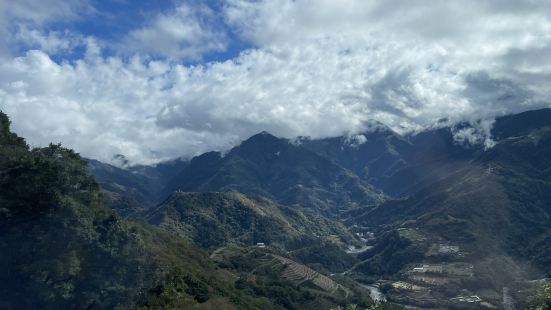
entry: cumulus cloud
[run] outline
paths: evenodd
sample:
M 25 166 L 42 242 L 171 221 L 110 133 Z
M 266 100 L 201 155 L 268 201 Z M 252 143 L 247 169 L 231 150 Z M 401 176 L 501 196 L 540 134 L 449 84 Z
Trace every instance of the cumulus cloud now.
M 85 1 L 79 0 L 44 0 L 40 1 L 26 0 L 10 1 L 12 0 L 0 0 L 0 14 L 3 18 L 1 23 L 5 24 L 13 20 L 30 22 L 37 25 L 42 25 L 53 20 L 63 19 L 65 20 L 78 18 L 80 14 L 83 10 L 89 10 L 90 8 Z
M 45 52 L 49 54 L 69 53 L 75 48 L 84 44 L 84 38 L 80 35 L 66 31 L 44 31 L 37 29 L 32 29 L 26 26 L 20 26 L 13 34 L 11 39 L 21 46 L 26 49 L 37 49 Z
M 19 48 L 40 48 L 50 53 L 54 53 L 61 49 L 66 49 L 75 44 L 75 36 L 65 37 L 66 33 L 55 31 L 51 32 L 42 28 L 46 25 L 53 22 L 64 23 L 77 20 L 85 13 L 94 10 L 84 0 L 44 0 L 40 1 L 24 0 L 13 1 L 7 0 L 0 0 L 0 57 L 5 56 L 10 56 L 16 53 Z
M 109 161 L 114 154 L 123 154 L 135 162 L 149 162 L 168 158 L 177 154 L 182 155 L 195 153 L 217 145 L 226 145 L 232 136 L 202 133 L 198 130 L 191 131 L 182 128 L 163 130 L 157 129 L 155 113 L 170 99 L 170 94 L 163 91 L 170 82 L 166 74 L 167 67 L 164 63 L 150 62 L 145 65 L 136 57 L 129 63 L 124 63 L 118 58 L 103 59 L 97 56 L 78 61 L 74 64 L 56 64 L 45 53 L 35 50 L 0 66 L 0 100 L 3 110 L 12 117 L 16 131 L 27 138 L 32 145 L 45 145 L 50 141 L 63 143 L 76 149 L 86 155 Z
M 87 50 L 83 58 L 70 62 L 54 62 L 49 55 L 48 44 L 39 43 L 46 33 L 37 31 L 35 50 L 3 60 L 0 66 L 0 107 L 11 115 L 16 130 L 37 146 L 58 140 L 90 157 L 108 160 L 115 154 L 123 154 L 132 162 L 148 163 L 184 155 L 191 155 L 214 149 L 222 150 L 253 134 L 265 130 L 284 137 L 304 136 L 319 137 L 358 133 L 369 129 L 373 118 L 400 132 L 420 129 L 446 117 L 450 122 L 470 121 L 473 125 L 454 131 L 459 143 L 492 143 L 489 133 L 494 116 L 550 105 L 551 69 L 546 56 L 551 49 L 551 5 L 546 1 L 447 1 L 431 2 L 410 0 L 364 1 L 297 0 L 259 1 L 228 0 L 215 8 L 179 3 L 172 11 L 158 14 L 143 26 L 128 32 L 120 52 L 126 56 L 101 57 L 102 42 L 90 37 L 81 39 Z M 225 50 L 231 33 L 252 46 L 231 59 L 194 65 L 183 65 L 179 60 L 200 59 L 206 53 Z M 154 61 L 147 55 L 165 56 Z
M 123 44 L 120 48 L 128 53 L 144 52 L 158 56 L 165 56 L 174 59 L 187 59 L 196 60 L 201 58 L 205 53 L 212 52 L 219 52 L 226 49 L 228 42 L 225 30 L 219 23 L 217 13 L 207 6 L 200 4 L 191 5 L 184 2 L 178 5 L 174 10 L 169 13 L 161 13 L 152 18 L 152 21 L 143 27 L 132 31 L 123 40 Z

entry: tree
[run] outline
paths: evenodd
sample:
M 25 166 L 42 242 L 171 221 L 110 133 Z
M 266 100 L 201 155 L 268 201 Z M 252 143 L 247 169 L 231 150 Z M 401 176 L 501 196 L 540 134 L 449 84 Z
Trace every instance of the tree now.
M 13 133 L 10 132 L 10 125 L 11 123 L 7 115 L 0 111 L 0 145 L 3 147 L 9 146 L 13 146 L 26 147 L 26 143 L 25 143 L 24 139 L 19 137 Z
M 533 309 L 540 310 L 551 310 L 551 283 L 545 283 L 542 285 L 537 289 L 535 294 L 530 299 L 531 308 Z

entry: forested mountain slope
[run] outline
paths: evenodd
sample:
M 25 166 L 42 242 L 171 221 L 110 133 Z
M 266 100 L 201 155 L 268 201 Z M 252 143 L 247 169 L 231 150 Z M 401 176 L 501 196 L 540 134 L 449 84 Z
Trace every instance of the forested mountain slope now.
M 207 153 L 192 159 L 190 163 L 182 172 L 171 181 L 165 191 L 165 195 L 176 190 L 185 191 L 235 191 L 267 197 L 283 204 L 311 210 L 328 215 L 335 215 L 341 211 L 360 206 L 372 206 L 384 200 L 384 195 L 379 192 L 348 170 L 317 154 L 299 146 L 292 144 L 289 140 L 278 138 L 264 132 L 250 138 L 224 155 L 216 152 Z
M 103 206 L 98 184 L 86 172 L 86 162 L 72 151 L 55 145 L 39 149 L 29 149 L 24 140 L 9 131 L 9 121 L 4 114 L 0 114 L 0 253 L 0 264 L 5 267 L 0 273 L 0 307 L 7 309 L 102 309 L 118 307 L 122 309 L 135 308 L 185 308 L 197 306 L 205 309 L 280 308 L 267 300 L 257 300 L 235 289 L 230 276 L 216 267 L 202 251 L 196 249 L 187 242 L 153 227 L 122 220 L 111 210 Z

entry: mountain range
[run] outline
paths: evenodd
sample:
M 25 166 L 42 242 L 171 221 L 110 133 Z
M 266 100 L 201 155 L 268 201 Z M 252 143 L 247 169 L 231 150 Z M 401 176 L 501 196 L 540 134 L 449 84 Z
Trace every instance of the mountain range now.
M 16 283 L 15 287 L 3 287 L 0 293 L 9 307 L 22 300 L 24 305 L 63 305 L 99 307 L 135 305 L 152 308 L 184 304 L 216 309 L 216 305 L 240 308 L 328 309 L 339 305 L 356 304 L 367 308 L 375 300 L 388 309 L 405 306 L 440 309 L 464 309 L 525 307 L 533 288 L 551 273 L 551 108 L 497 118 L 486 138 L 466 140 L 457 133 L 478 135 L 476 125 L 442 123 L 419 132 L 400 134 L 379 123 L 366 132 L 320 139 L 301 137 L 286 140 L 262 131 L 224 153 L 208 152 L 188 160 L 178 159 L 151 166 L 114 166 L 91 159 L 83 160 L 74 152 L 55 145 L 41 149 L 30 149 L 21 138 L 10 132 L 6 116 L 2 120 L 1 194 L 3 251 L 14 253 L 2 258 L 4 264 L 18 267 L 1 275 L 4 283 Z M 93 295 L 102 287 L 109 288 L 100 295 Z M 148 278 L 142 270 L 152 270 Z M 45 253 L 42 258 L 32 253 Z M 69 241 L 60 237 L 69 234 Z

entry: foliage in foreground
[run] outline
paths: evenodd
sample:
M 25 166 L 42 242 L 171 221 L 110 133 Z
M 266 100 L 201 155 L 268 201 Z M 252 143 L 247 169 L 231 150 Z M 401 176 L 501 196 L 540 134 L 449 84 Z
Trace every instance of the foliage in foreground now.
M 0 112 L 0 254 L 0 265 L 5 267 L 0 272 L 0 308 L 47 309 L 100 309 L 115 308 L 164 309 L 168 308 L 229 309 L 278 309 L 270 301 L 254 299 L 234 288 L 229 276 L 214 265 L 202 251 L 196 249 L 187 242 L 151 226 L 125 221 L 103 205 L 103 200 L 97 184 L 87 173 L 86 163 L 78 154 L 59 145 L 51 145 L 45 148 L 29 149 L 24 140 L 9 131 L 9 119 Z
M 530 299 L 531 309 L 540 310 L 551 310 L 551 283 L 545 283 L 538 288 L 535 293 Z

